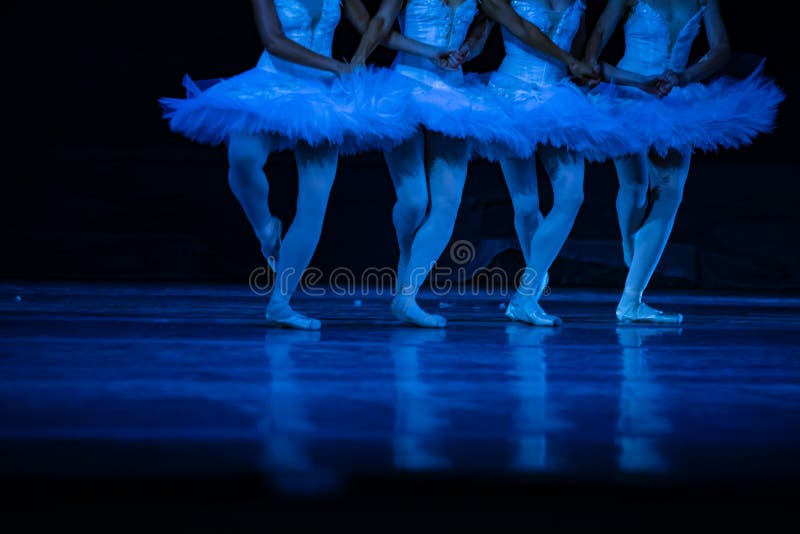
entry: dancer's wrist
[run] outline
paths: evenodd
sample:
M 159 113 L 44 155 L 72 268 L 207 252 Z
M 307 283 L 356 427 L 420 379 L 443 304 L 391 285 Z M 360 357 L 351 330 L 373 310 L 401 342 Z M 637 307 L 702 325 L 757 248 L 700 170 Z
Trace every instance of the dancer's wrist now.
M 333 72 L 338 75 L 341 76 L 347 75 L 353 72 L 357 66 L 356 62 L 350 63 L 346 63 L 337 61 Z

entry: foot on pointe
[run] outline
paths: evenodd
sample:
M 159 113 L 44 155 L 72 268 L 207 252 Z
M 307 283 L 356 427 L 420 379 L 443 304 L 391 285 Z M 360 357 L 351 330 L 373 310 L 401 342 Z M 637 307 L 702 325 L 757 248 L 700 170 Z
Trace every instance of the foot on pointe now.
M 530 299 L 526 299 L 514 298 L 509 304 L 506 309 L 505 314 L 511 320 L 528 324 L 534 326 L 552 327 L 559 326 L 563 323 L 560 318 L 545 312 L 536 300 Z
M 276 308 L 268 307 L 265 314 L 268 324 L 274 327 L 295 329 L 302 330 L 319 330 L 321 327 L 321 322 L 317 320 L 296 312 L 288 306 Z
M 620 303 L 616 311 L 616 316 L 619 322 L 624 324 L 631 323 L 665 324 L 677 325 L 683 323 L 683 315 L 679 313 L 669 313 L 657 310 L 641 302 L 635 302 L 631 304 Z
M 277 269 L 278 257 L 281 242 L 282 224 L 280 220 L 275 217 L 271 217 L 259 238 L 261 243 L 261 253 L 266 260 L 270 268 L 274 271 Z
M 394 315 L 402 322 L 415 326 L 423 328 L 444 328 L 447 322 L 444 317 L 427 313 L 420 308 L 414 298 L 400 295 L 398 295 L 392 300 L 391 309 Z

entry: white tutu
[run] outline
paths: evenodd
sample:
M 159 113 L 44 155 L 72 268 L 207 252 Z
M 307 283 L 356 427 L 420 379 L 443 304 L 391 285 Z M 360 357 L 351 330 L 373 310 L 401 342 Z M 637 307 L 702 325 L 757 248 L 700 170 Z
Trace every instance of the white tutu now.
M 642 136 L 627 128 L 614 114 L 615 108 L 611 99 L 602 97 L 588 98 L 583 90 L 567 80 L 553 85 L 541 86 L 532 85 L 512 76 L 497 72 L 492 75 L 490 86 L 501 98 L 507 107 L 507 114 L 513 118 L 513 127 L 522 133 L 532 147 L 548 144 L 557 147 L 565 148 L 584 154 L 590 161 L 600 161 L 641 150 L 644 146 Z
M 482 155 L 500 150 L 524 157 L 530 154 L 530 148 L 524 137 L 514 128 L 510 117 L 504 112 L 502 102 L 490 92 L 477 75 L 463 75 L 457 71 L 442 71 L 440 74 L 432 71 L 407 65 L 398 65 L 395 71 L 414 82 L 409 100 L 412 116 L 424 128 L 455 138 L 464 139 L 468 141 L 472 150 Z
M 663 156 L 671 149 L 713 151 L 723 148 L 736 148 L 750 144 L 758 134 L 771 132 L 774 127 L 778 106 L 784 99 L 784 94 L 772 80 L 763 75 L 763 64 L 744 81 L 727 77 L 720 78 L 706 85 L 697 83 L 675 89 L 667 96 L 661 99 L 637 89 L 605 84 L 597 89 L 598 94 L 613 101 L 618 119 L 646 140 L 648 146 Z
M 550 145 L 583 153 L 589 160 L 602 160 L 641 149 L 641 138 L 633 135 L 613 115 L 613 107 L 608 99 L 602 98 L 589 99 L 584 91 L 569 81 L 566 68 L 563 64 L 531 47 L 503 27 L 503 35 L 506 55 L 497 72 L 491 75 L 489 86 L 503 104 L 507 115 L 512 118 L 513 127 L 524 136 L 533 151 L 540 145 Z M 548 35 L 556 45 L 565 50 L 570 50 L 586 8 L 583 0 L 575 0 L 562 12 L 552 11 L 548 2 L 541 0 L 518 0 L 512 3 L 516 13 Z
M 757 134 L 772 131 L 778 107 L 785 97 L 775 83 L 763 75 L 763 62 L 745 80 L 721 77 L 706 84 L 696 83 L 672 90 L 669 95 L 661 99 L 635 88 L 603 84 L 595 90 L 595 98 L 613 100 L 616 118 L 645 139 L 647 146 L 663 156 L 671 149 L 712 151 L 722 148 L 736 148 L 750 143 Z M 684 25 L 673 42 L 671 30 L 664 18 L 645 1 L 639 1 L 631 7 L 625 27 L 626 52 L 618 67 L 645 76 L 658 76 L 667 71 L 681 72 L 685 69 L 691 54 L 692 44 L 699 34 L 706 9 L 703 5 Z
M 218 83 L 203 91 L 187 76 L 184 81 L 187 91 L 187 99 L 164 98 L 160 100 L 171 128 L 193 140 L 213 144 L 225 143 L 233 133 L 273 135 L 273 150 L 293 150 L 300 141 L 312 145 L 328 144 L 340 146 L 343 154 L 350 154 L 365 150 L 390 148 L 412 134 L 417 126 L 408 120 L 407 92 L 412 88 L 403 78 L 386 69 L 362 69 L 341 79 L 333 77 L 302 77 L 258 67 Z

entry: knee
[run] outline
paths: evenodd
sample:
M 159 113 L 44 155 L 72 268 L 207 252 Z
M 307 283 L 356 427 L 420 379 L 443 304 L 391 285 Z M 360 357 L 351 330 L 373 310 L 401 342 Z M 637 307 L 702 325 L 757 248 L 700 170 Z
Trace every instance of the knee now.
M 618 202 L 631 202 L 637 205 L 643 205 L 647 203 L 648 187 L 647 182 L 621 181 L 618 193 Z
M 556 204 L 563 210 L 572 214 L 577 214 L 583 204 L 584 198 L 584 194 L 582 188 L 572 188 L 561 193 L 556 199 Z
M 584 201 L 583 180 L 583 171 L 575 169 L 567 169 L 559 173 L 558 180 L 555 184 L 566 184 L 560 187 L 557 185 L 554 186 L 554 205 L 559 208 L 567 211 L 577 213 Z
M 431 199 L 430 217 L 441 222 L 446 222 L 450 224 L 454 223 L 459 209 L 461 199 L 461 195 L 453 195 L 451 196 L 441 196 Z
M 654 188 L 653 195 L 653 200 L 671 212 L 677 212 L 678 209 L 683 199 L 683 189 L 672 184 L 671 184 L 669 185 L 661 185 Z
M 511 196 L 514 209 L 514 214 L 516 219 L 535 225 L 538 223 L 539 212 L 538 205 L 538 195 L 534 193 L 518 193 Z
M 263 167 L 265 163 L 265 158 L 262 152 L 258 150 L 250 143 L 238 141 L 236 142 L 231 142 L 228 148 L 228 159 L 230 168 L 234 172 L 230 173 L 230 180 L 238 180 L 237 175 L 245 175 L 255 170 L 260 171 Z
M 419 223 L 424 219 L 428 206 L 428 202 L 427 193 L 419 194 L 399 196 L 394 208 L 396 216 L 411 223 Z

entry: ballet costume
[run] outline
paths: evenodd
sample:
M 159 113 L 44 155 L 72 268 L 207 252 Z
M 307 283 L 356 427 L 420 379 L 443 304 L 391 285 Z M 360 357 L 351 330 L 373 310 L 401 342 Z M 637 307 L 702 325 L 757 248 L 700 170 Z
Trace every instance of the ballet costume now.
M 164 98 L 160 100 L 172 130 L 196 141 L 214 145 L 228 142 L 232 135 L 270 135 L 271 151 L 293 150 L 301 142 L 311 146 L 328 145 L 338 146 L 342 154 L 353 154 L 361 151 L 391 147 L 412 134 L 415 125 L 407 121 L 406 91 L 411 87 L 387 69 L 362 69 L 341 78 L 329 72 L 297 64 L 274 56 L 264 50 L 256 67 L 201 91 L 188 75 L 183 80 L 188 93 L 186 99 Z M 321 55 L 331 57 L 334 32 L 340 20 L 341 9 L 339 0 L 317 0 L 322 6 L 316 23 L 302 0 L 273 0 L 286 37 Z
M 407 53 L 399 52 L 393 66 L 394 71 L 405 76 L 414 83 L 409 103 L 420 126 L 429 131 L 436 132 L 455 139 L 462 139 L 468 142 L 471 153 L 486 153 L 492 148 L 520 155 L 526 155 L 531 152 L 524 138 L 516 131 L 510 118 L 503 109 L 500 102 L 486 87 L 479 76 L 474 74 L 465 75 L 460 68 L 448 70 L 437 67 L 426 58 Z M 454 7 L 450 7 L 442 0 L 408 0 L 399 18 L 400 28 L 405 36 L 420 42 L 446 50 L 457 50 L 464 40 L 471 24 L 478 12 L 476 0 L 466 0 Z
M 679 324 L 684 320 L 682 314 L 657 311 L 642 302 L 642 295 L 663 253 L 681 200 L 693 150 L 714 151 L 721 148 L 736 148 L 750 144 L 758 134 L 770 132 L 774 125 L 778 106 L 785 96 L 776 84 L 764 75 L 763 62 L 746 80 L 720 76 L 706 84 L 696 83 L 674 88 L 666 97 L 659 99 L 637 88 L 602 84 L 596 92 L 615 99 L 620 116 L 628 117 L 630 129 L 645 139 L 652 158 L 646 150 L 631 158 L 615 160 L 621 185 L 617 202 L 626 261 L 629 271 L 623 296 L 617 309 L 617 319 L 623 323 Z M 645 76 L 658 76 L 669 70 L 679 73 L 686 69 L 693 43 L 700 33 L 706 7 L 702 4 L 673 40 L 668 22 L 646 0 L 640 0 L 631 7 L 625 25 L 625 54 L 618 68 Z M 651 188 L 651 205 L 647 211 L 647 187 Z
M 517 132 L 502 106 L 477 75 L 464 75 L 460 68 L 449 70 L 440 68 L 425 58 L 400 52 L 393 66 L 395 72 L 402 75 L 414 85 L 409 97 L 410 116 L 419 126 L 418 131 L 400 146 L 384 153 L 397 194 L 393 215 L 400 252 L 397 289 L 398 293 L 392 303 L 392 311 L 401 321 L 419 327 L 439 328 L 447 325 L 444 317 L 425 313 L 416 303 L 417 292 L 449 241 L 454 227 L 470 157 L 479 151 L 502 150 L 524 157 L 530 154 L 530 149 L 524 138 Z M 442 50 L 457 50 L 464 40 L 477 11 L 477 0 L 465 0 L 457 5 L 449 6 L 442 0 L 408 0 L 399 16 L 400 28 L 405 36 Z
M 318 241 L 330 191 L 335 175 L 339 153 L 351 154 L 364 150 L 390 148 L 416 131 L 416 123 L 408 123 L 407 86 L 404 78 L 387 69 L 362 69 L 341 78 L 325 71 L 295 64 L 264 51 L 256 67 L 201 90 L 189 77 L 184 78 L 188 96 L 184 99 L 166 98 L 160 100 L 171 129 L 195 141 L 212 144 L 227 143 L 230 163 L 229 183 L 245 212 L 280 283 L 276 283 L 267 308 L 267 321 L 275 326 L 318 330 L 320 322 L 291 310 L 289 301 L 310 261 Z M 330 57 L 334 33 L 341 16 L 340 0 L 273 0 L 285 37 L 315 52 Z M 269 153 L 294 149 L 298 168 L 298 206 L 296 215 L 282 242 L 280 222 L 269 213 L 268 184 L 263 169 Z
M 664 157 L 670 150 L 689 151 L 698 150 L 712 152 L 722 148 L 733 149 L 749 145 L 758 134 L 772 132 L 778 108 L 785 96 L 774 81 L 763 75 L 763 62 L 744 80 L 727 77 L 719 77 L 708 83 L 692 83 L 682 87 L 675 87 L 666 97 L 659 99 L 637 88 L 602 84 L 596 94 L 612 94 L 616 104 L 616 111 L 623 114 L 628 127 L 645 139 L 649 147 Z M 638 0 L 631 10 L 625 24 L 625 53 L 617 68 L 646 76 L 658 76 L 669 70 L 680 73 L 686 69 L 693 44 L 700 32 L 706 7 L 702 5 L 683 27 L 673 43 L 668 22 L 645 0 Z
M 554 326 L 561 323 L 560 319 L 544 312 L 538 302 L 547 284 L 547 271 L 568 237 L 582 200 L 584 158 L 598 161 L 640 150 L 643 146 L 640 138 L 630 133 L 614 113 L 613 102 L 610 98 L 588 97 L 585 90 L 571 82 L 565 64 L 528 46 L 504 27 L 502 31 L 506 54 L 500 66 L 489 78 L 489 88 L 500 98 L 517 131 L 521 132 L 534 153 L 527 159 L 517 158 L 510 154 L 488 154 L 500 160 L 514 206 L 516 227 L 527 266 L 520 290 L 504 312 L 510 319 L 538 326 Z M 546 0 L 512 0 L 511 5 L 519 16 L 536 26 L 563 50 L 570 51 L 586 9 L 583 0 L 575 0 L 564 11 L 553 11 Z M 539 213 L 535 156 L 537 152 L 553 182 L 554 202 L 552 210 L 543 219 Z
M 584 89 L 572 84 L 565 64 L 530 47 L 503 26 L 502 33 L 506 53 L 501 65 L 491 76 L 488 86 L 501 97 L 507 112 L 514 120 L 514 128 L 523 133 L 527 142 L 535 149 L 546 144 L 583 154 L 589 161 L 601 161 L 640 149 L 643 143 L 640 137 L 631 133 L 624 122 L 619 119 L 612 99 L 593 96 L 590 100 Z M 576 0 L 562 12 L 551 10 L 547 0 L 512 0 L 510 4 L 519 16 L 536 26 L 563 50 L 569 51 L 581 24 L 586 8 L 584 0 Z

